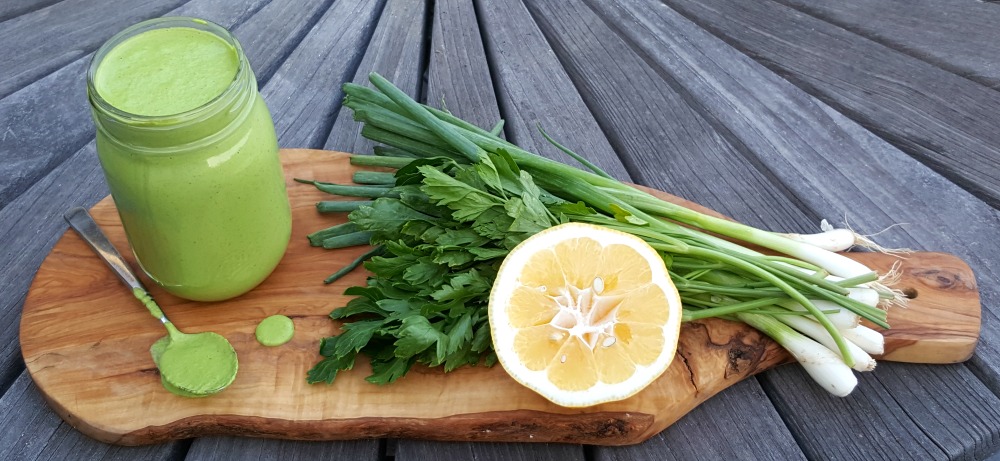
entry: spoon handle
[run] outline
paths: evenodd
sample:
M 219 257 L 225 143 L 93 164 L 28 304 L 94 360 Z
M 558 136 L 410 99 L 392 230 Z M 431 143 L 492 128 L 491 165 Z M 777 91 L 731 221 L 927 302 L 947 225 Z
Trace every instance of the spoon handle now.
M 133 289 L 146 290 L 121 255 L 108 239 L 86 209 L 79 207 L 73 207 L 64 214 L 64 218 L 69 224 L 86 242 L 113 270 L 120 279 L 128 286 Z
M 69 224 L 84 240 L 113 270 L 124 283 L 131 288 L 132 293 L 144 306 L 156 318 L 166 327 L 172 338 L 181 334 L 169 320 L 149 294 L 121 255 L 109 240 L 91 216 L 87 210 L 81 207 L 73 207 L 64 214 L 64 218 Z

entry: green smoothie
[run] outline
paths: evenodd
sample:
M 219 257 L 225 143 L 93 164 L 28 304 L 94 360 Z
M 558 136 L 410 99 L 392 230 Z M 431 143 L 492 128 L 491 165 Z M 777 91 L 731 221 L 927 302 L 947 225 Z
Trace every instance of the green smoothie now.
M 124 39 L 114 38 L 99 51 L 89 73 L 89 90 L 97 131 L 97 152 L 132 248 L 142 269 L 159 285 L 179 297 L 206 302 L 239 296 L 262 282 L 279 262 L 287 246 L 291 229 L 290 210 L 271 116 L 256 87 L 256 80 L 237 42 L 219 27 L 185 17 L 154 21 L 155 27 L 122 32 Z
M 235 49 L 223 39 L 209 32 L 187 27 L 173 27 L 164 29 L 154 29 L 128 39 L 113 48 L 104 58 L 95 75 L 95 86 L 98 93 L 115 108 L 137 115 L 152 116 L 174 115 L 202 106 L 222 94 L 233 81 L 239 68 L 239 60 Z

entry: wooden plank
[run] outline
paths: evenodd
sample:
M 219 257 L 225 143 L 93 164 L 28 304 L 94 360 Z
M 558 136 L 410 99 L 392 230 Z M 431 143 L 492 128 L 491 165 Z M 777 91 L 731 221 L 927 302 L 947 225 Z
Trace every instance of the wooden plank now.
M 144 0 L 138 1 L 118 0 L 95 3 L 87 0 L 65 0 L 45 8 L 5 21 L 0 31 L 0 43 L 4 44 L 0 57 L 4 64 L 0 71 L 0 98 L 13 92 L 98 48 L 105 40 L 124 28 L 142 20 L 159 16 L 182 4 L 187 0 Z
M 996 247 L 980 244 L 1000 238 L 996 211 L 829 107 L 817 101 L 713 37 L 672 10 L 654 2 L 621 2 L 611 5 L 591 3 L 663 72 L 670 73 L 694 102 L 737 137 L 797 196 L 802 205 L 834 221 L 839 214 L 861 232 L 873 233 L 897 223 L 910 223 L 881 234 L 878 239 L 889 246 L 956 252 L 974 267 L 981 281 L 998 277 L 990 262 L 1000 256 Z M 829 447 L 820 440 L 828 437 L 827 428 L 819 426 L 812 415 L 794 409 L 821 406 L 823 413 L 845 421 L 853 414 L 879 414 L 882 408 L 899 407 L 887 413 L 888 419 L 865 429 L 873 433 L 852 442 L 857 448 L 836 448 L 845 457 L 882 447 L 884 432 L 915 434 L 913 440 L 895 449 L 918 456 L 938 445 L 949 454 L 989 452 L 998 427 L 993 397 L 967 368 L 958 366 L 943 374 L 931 366 L 914 375 L 919 387 L 900 377 L 914 368 L 906 365 L 882 364 L 873 376 L 866 375 L 858 397 L 830 403 L 825 396 L 796 391 L 797 368 L 780 369 L 766 375 L 769 388 L 782 398 L 774 398 L 786 417 L 811 427 L 798 433 L 813 456 Z M 996 329 L 993 325 L 998 296 L 995 286 L 979 283 L 985 318 L 978 354 L 972 359 L 979 372 L 988 369 L 988 385 L 995 390 Z M 910 389 L 915 387 L 938 390 L 960 404 L 936 407 L 937 403 Z M 927 427 L 927 417 L 897 418 L 901 414 L 922 414 L 933 408 L 933 420 L 942 422 L 942 427 Z M 898 429 L 885 430 L 887 421 Z
M 796 367 L 786 367 L 775 370 L 763 379 L 766 390 L 773 398 L 782 415 L 810 459 L 909 459 L 981 459 L 997 450 L 997 422 L 995 398 L 967 367 L 960 365 L 936 366 L 890 363 L 881 363 L 875 373 L 861 376 L 859 387 L 864 390 L 844 399 L 833 399 L 819 392 L 794 384 L 795 379 L 807 379 L 804 371 Z M 830 426 L 841 426 L 848 429 L 840 433 L 831 430 Z M 800 411 L 804 407 L 813 408 L 811 413 Z
M 244 461 L 257 460 L 293 461 L 326 459 L 331 460 L 342 460 L 373 461 L 383 459 L 379 442 L 367 440 L 334 443 L 229 437 L 208 437 L 197 439 L 185 456 L 185 461 L 222 461 L 239 459 Z
M 761 380 L 770 395 L 779 396 L 775 403 L 792 432 L 805 437 L 798 442 L 810 459 L 850 460 L 855 459 L 911 459 L 915 460 L 952 459 L 945 449 L 936 445 L 934 439 L 921 432 L 921 428 L 901 409 L 895 399 L 898 389 L 889 389 L 882 382 L 881 376 L 865 375 L 859 378 L 859 387 L 863 387 L 863 391 L 844 399 L 832 399 L 812 389 L 805 389 L 793 383 L 797 379 L 808 379 L 804 371 L 798 368 L 789 367 L 764 376 Z M 847 430 L 822 434 L 809 432 L 828 430 L 830 425 L 844 425 Z M 811 415 L 794 409 L 798 405 L 805 405 L 812 409 Z M 888 364 L 878 365 L 876 373 L 881 375 Z M 952 422 L 954 429 L 961 426 Z M 850 433 L 850 438 L 841 438 Z M 918 386 L 911 382 L 910 387 Z
M 49 6 L 62 0 L 6 0 L 0 4 L 0 22 Z
M 555 461 L 582 460 L 586 459 L 583 445 L 556 444 L 470 443 L 465 442 L 449 443 L 418 441 L 407 443 L 401 441 L 395 452 L 394 460 L 399 461 L 424 460 L 461 460 L 494 461 L 522 459 L 528 459 L 536 461 Z
M 569 5 L 559 8 L 552 2 L 528 2 L 546 35 L 601 124 L 607 130 L 618 154 L 635 169 L 633 180 L 640 184 L 659 189 L 689 199 L 696 197 L 698 203 L 754 226 L 768 225 L 757 210 L 766 209 L 783 222 L 799 224 L 785 231 L 813 230 L 818 219 L 796 206 L 793 197 L 779 185 L 775 185 L 766 168 L 753 162 L 744 146 L 723 130 L 717 130 L 710 119 L 704 118 L 685 101 L 684 95 L 671 88 L 676 84 L 651 68 L 589 8 Z M 711 187 L 706 187 L 705 179 L 711 180 Z
M 363 58 L 357 68 L 352 81 L 370 87 L 368 77 L 371 72 L 378 72 L 412 97 L 416 97 L 423 75 L 421 59 L 424 53 L 426 14 L 429 6 L 424 0 L 389 0 L 386 4 Z M 373 143 L 360 135 L 361 124 L 353 120 L 350 109 L 340 106 L 338 99 L 339 112 L 325 144 L 325 149 L 352 153 L 371 154 Z
M 1000 8 L 983 1 L 953 0 L 919 0 L 900 2 L 890 2 L 875 0 L 855 0 L 835 2 L 811 2 L 800 0 L 779 0 L 780 2 L 853 32 L 987 86 L 1000 90 L 1000 67 L 995 63 L 1000 50 Z
M 253 59 L 255 53 L 262 49 L 276 47 L 275 42 L 280 43 L 280 40 L 272 40 L 272 44 L 247 43 L 235 32 L 244 26 L 251 27 L 247 24 L 256 24 L 275 13 L 268 11 L 261 11 L 273 0 L 233 0 L 229 1 L 209 0 L 186 0 L 186 3 L 167 13 L 163 16 L 184 16 L 204 19 L 216 23 L 228 30 L 236 36 L 248 57 Z M 307 10 L 300 0 L 289 0 L 285 3 L 297 4 L 300 8 Z M 257 61 L 252 59 L 251 63 L 256 73 L 258 72 Z M 290 24 L 285 27 L 295 27 Z
M 768 0 L 745 2 L 666 0 L 668 4 L 710 31 L 880 136 L 994 207 L 1000 206 L 1000 132 L 995 108 L 1000 106 L 1000 93 L 925 62 L 898 52 L 848 31 Z
M 378 17 L 384 5 L 382 1 L 347 0 L 334 2 L 285 60 L 261 92 L 271 111 L 280 147 L 322 147 L 329 132 L 343 96 L 340 86 L 352 76 L 375 26 Z
M 261 88 L 268 82 L 285 60 L 330 7 L 331 0 L 318 2 L 314 0 L 289 0 L 279 1 L 267 0 L 266 5 L 255 7 L 260 9 L 250 20 L 237 22 L 231 32 L 240 42 L 257 78 L 258 84 Z M 233 5 L 232 10 L 249 9 Z M 193 11 L 192 16 L 200 17 L 197 11 Z
M 624 447 L 594 447 L 593 459 L 604 461 L 627 461 L 639 459 L 684 461 L 694 459 L 766 460 L 786 460 L 805 459 L 804 455 L 771 406 L 763 390 L 754 380 L 746 380 L 711 398 L 666 430 L 642 444 Z M 729 443 L 728 438 L 740 438 L 740 443 Z M 765 415 L 761 419 L 753 415 Z
M 68 459 L 81 460 L 126 459 L 163 460 L 177 459 L 180 449 L 178 444 L 167 446 L 127 447 L 99 444 L 81 435 L 60 420 L 58 416 L 51 412 L 27 374 L 22 374 L 0 400 L 0 431 L 0 459 L 11 460 L 40 459 Z
M 600 126 L 583 100 L 574 88 L 571 80 L 520 0 L 475 2 L 501 112 L 506 122 L 505 129 L 507 137 L 523 148 L 543 156 L 576 165 L 577 163 L 546 141 L 538 131 L 538 126 L 544 128 L 553 138 L 586 158 L 616 178 L 629 178 L 629 173 L 618 158 Z
M 4 160 L 0 165 L 0 209 L 4 208 L 46 173 L 88 142 L 94 138 L 94 127 L 87 104 L 85 72 L 90 58 L 83 57 L 38 81 L 0 100 L 0 149 L 4 154 Z
M 426 103 L 435 107 L 445 107 L 455 115 L 485 129 L 491 129 L 501 118 L 480 29 L 477 22 L 474 4 L 463 0 L 436 0 L 434 8 L 430 54 L 428 69 L 428 82 L 426 94 Z
M 926 403 L 907 416 L 916 421 L 922 433 L 939 434 L 950 432 L 961 432 L 947 438 L 935 437 L 933 441 L 944 451 L 949 459 L 984 459 L 999 450 L 996 411 L 996 404 L 988 398 L 958 399 L 946 392 L 952 389 L 966 387 L 978 395 L 990 395 L 989 390 L 977 379 L 977 374 L 962 366 L 926 366 L 910 364 L 892 364 L 896 372 L 882 379 L 895 398 L 897 394 L 896 389 L 912 387 L 912 395 L 907 394 L 904 398 L 914 398 Z M 940 381 L 943 386 L 919 386 L 924 376 L 933 376 L 934 381 Z M 940 417 L 942 413 L 956 414 L 958 418 L 954 421 L 949 417 Z M 956 424 L 962 424 L 962 429 L 955 428 Z

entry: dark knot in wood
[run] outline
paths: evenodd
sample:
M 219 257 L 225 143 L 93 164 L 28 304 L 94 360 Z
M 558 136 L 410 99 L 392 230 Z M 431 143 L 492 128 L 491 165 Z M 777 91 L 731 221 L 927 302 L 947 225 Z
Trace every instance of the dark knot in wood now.
M 929 287 L 936 289 L 948 290 L 955 289 L 971 289 L 973 282 L 964 279 L 958 272 L 939 269 L 927 269 L 923 270 L 916 270 L 911 273 L 923 284 Z

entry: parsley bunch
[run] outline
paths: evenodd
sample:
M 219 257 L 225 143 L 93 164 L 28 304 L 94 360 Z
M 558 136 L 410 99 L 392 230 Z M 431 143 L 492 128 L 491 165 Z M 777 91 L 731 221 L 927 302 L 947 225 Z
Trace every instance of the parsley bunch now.
M 567 202 L 540 189 L 527 172 L 521 171 L 507 153 L 500 151 L 471 166 L 443 156 L 411 161 L 392 178 L 393 187 L 382 190 L 375 201 L 357 203 L 357 209 L 349 214 L 350 223 L 310 234 L 311 241 L 318 246 L 336 247 L 355 240 L 354 235 L 376 247 L 362 258 L 372 258 L 364 266 L 372 273 L 367 286 L 349 288 L 346 293 L 357 297 L 331 313 L 332 319 L 359 319 L 343 325 L 341 334 L 323 339 L 320 352 L 325 358 L 308 373 L 309 382 L 332 382 L 340 370 L 352 368 L 358 352 L 370 356 L 373 373 L 367 380 L 379 384 L 390 383 L 405 374 L 415 363 L 444 367 L 447 372 L 459 366 L 495 363 L 487 320 L 487 298 L 501 261 L 523 239 L 551 226 L 568 221 L 562 210 L 574 209 Z M 366 189 L 341 185 L 339 193 L 364 193 Z M 313 183 L 329 191 L 328 183 Z

